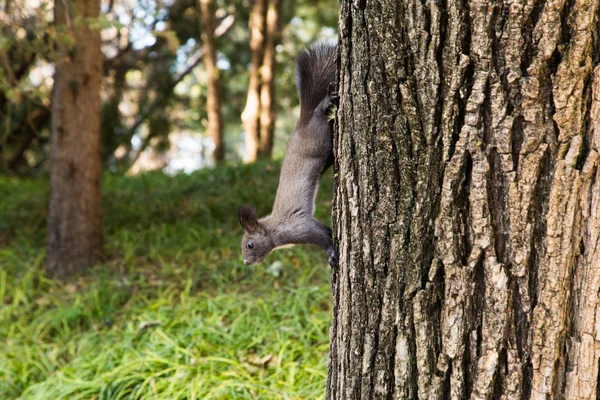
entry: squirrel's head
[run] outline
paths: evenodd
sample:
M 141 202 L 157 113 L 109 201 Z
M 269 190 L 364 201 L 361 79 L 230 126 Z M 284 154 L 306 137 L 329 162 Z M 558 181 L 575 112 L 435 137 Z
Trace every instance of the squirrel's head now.
M 245 231 L 241 244 L 243 259 L 244 264 L 249 265 L 256 264 L 262 262 L 265 258 L 275 247 L 266 227 L 258 221 L 254 208 L 247 205 L 243 205 L 238 208 L 238 218 L 241 225 Z

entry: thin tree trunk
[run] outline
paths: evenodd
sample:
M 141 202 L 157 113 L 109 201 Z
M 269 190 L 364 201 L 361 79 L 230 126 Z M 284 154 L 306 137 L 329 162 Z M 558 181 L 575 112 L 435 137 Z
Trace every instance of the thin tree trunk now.
M 215 9 L 215 5 L 213 0 L 200 0 L 203 29 L 202 38 L 204 46 L 204 55 L 203 59 L 208 78 L 207 97 L 207 108 L 208 118 L 207 131 L 213 139 L 215 146 L 213 156 L 216 164 L 223 162 L 225 157 L 225 149 L 223 139 L 223 124 L 221 112 L 221 103 L 219 89 L 219 71 L 216 65 L 216 52 L 214 32 L 215 30 L 215 21 L 214 17 Z
M 266 17 L 266 35 L 265 48 L 261 73 L 262 80 L 260 98 L 260 156 L 267 159 L 271 158 L 274 140 L 275 120 L 274 81 L 274 76 L 276 65 L 276 47 L 279 43 L 280 39 L 280 23 L 279 23 L 282 0 L 271 0 L 268 9 Z
M 98 18 L 100 5 L 98 0 L 80 0 L 75 2 L 55 1 L 55 23 L 59 26 L 65 26 L 72 35 L 73 45 L 70 49 L 63 48 L 56 64 L 52 105 L 51 190 L 48 224 L 48 268 L 51 273 L 63 275 L 90 264 L 100 255 L 102 243 L 101 214 L 101 169 L 100 146 L 100 87 L 102 68 L 99 31 L 88 28 L 86 24 L 76 24 L 76 17 Z
M 245 158 L 246 162 L 252 162 L 256 160 L 258 156 L 260 139 L 260 125 L 259 121 L 260 111 L 260 68 L 262 64 L 265 38 L 265 16 L 266 0 L 255 0 L 253 8 L 250 17 L 249 25 L 251 34 L 250 42 L 251 54 L 251 64 L 247 100 L 242 116 L 245 133 Z
M 600 344 L 600 48 L 599 0 L 541 1 L 434 0 L 430 2 L 382 0 L 373 2 L 341 2 L 340 30 L 340 85 L 339 130 L 335 138 L 337 180 L 333 220 L 340 267 L 331 275 L 334 300 L 327 399 L 598 399 Z

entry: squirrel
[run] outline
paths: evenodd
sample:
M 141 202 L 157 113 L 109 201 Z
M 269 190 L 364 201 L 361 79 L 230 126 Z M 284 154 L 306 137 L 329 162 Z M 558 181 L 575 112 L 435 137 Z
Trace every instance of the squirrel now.
M 244 264 L 249 265 L 262 262 L 269 253 L 278 248 L 288 247 L 295 244 L 310 244 L 318 246 L 325 250 L 329 256 L 328 261 L 331 267 L 337 266 L 337 259 L 332 240 L 332 232 L 330 228 L 322 224 L 314 217 L 315 199 L 319 181 L 322 175 L 333 163 L 333 141 L 331 120 L 338 100 L 336 79 L 337 63 L 337 45 L 323 42 L 318 42 L 309 46 L 300 53 L 296 62 L 296 73 L 297 87 L 300 99 L 300 116 L 296 126 L 290 137 L 281 170 L 279 184 L 271 214 L 258 220 L 254 208 L 248 205 L 243 205 L 238 208 L 238 219 L 245 231 L 241 244 Z

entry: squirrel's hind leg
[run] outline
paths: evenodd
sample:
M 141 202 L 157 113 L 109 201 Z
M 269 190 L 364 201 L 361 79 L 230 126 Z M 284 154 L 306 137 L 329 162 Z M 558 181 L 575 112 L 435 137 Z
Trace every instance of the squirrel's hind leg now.
M 339 96 L 337 90 L 337 82 L 332 82 L 329 84 L 327 97 L 324 98 L 319 104 L 315 110 L 317 114 L 325 116 L 329 119 L 333 119 L 337 106 L 339 102 Z

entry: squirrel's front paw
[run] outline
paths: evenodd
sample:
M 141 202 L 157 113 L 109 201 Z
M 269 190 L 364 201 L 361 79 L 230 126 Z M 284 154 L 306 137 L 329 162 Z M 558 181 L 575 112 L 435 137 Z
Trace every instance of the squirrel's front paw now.
M 337 257 L 334 255 L 329 257 L 328 261 L 331 268 L 337 268 Z
M 336 268 L 338 264 L 337 256 L 334 249 L 332 248 L 331 248 L 327 250 L 327 252 L 329 256 L 328 260 L 329 264 L 332 268 Z

